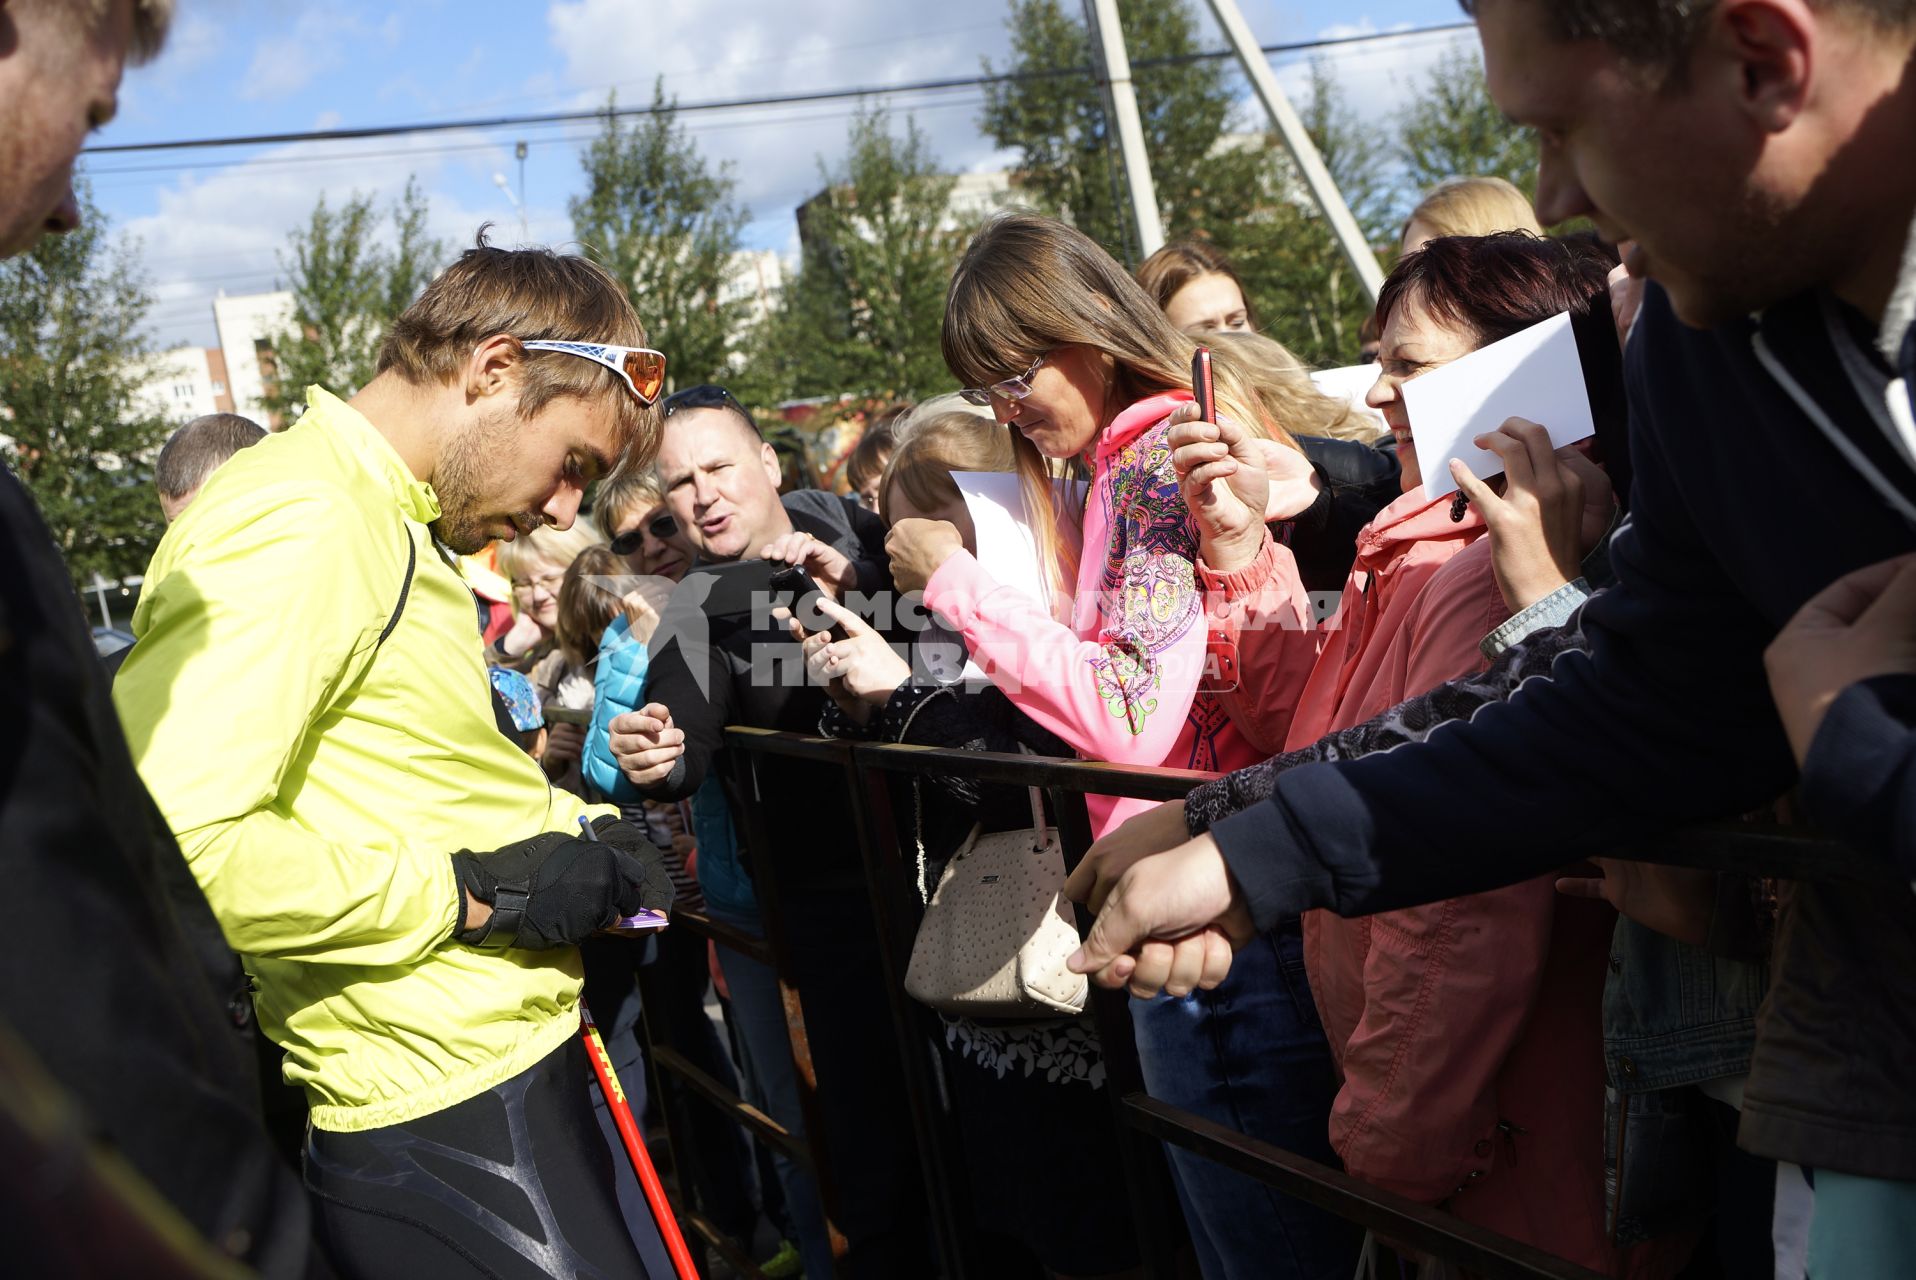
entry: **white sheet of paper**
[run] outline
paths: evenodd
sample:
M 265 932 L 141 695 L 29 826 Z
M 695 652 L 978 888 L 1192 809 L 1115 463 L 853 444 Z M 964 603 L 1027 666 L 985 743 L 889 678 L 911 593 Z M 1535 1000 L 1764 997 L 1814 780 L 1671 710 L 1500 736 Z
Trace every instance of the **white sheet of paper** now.
M 1451 458 L 1461 459 L 1473 474 L 1483 479 L 1502 473 L 1500 458 L 1471 444 L 1473 437 L 1498 429 L 1507 418 L 1520 417 L 1544 426 L 1554 447 L 1560 448 L 1593 435 L 1595 427 L 1568 312 L 1485 347 L 1403 384 L 1402 389 L 1426 493 L 1434 499 L 1457 490 L 1447 464 Z
M 1018 473 L 1008 472 L 951 472 L 952 477 L 964 499 L 975 526 L 978 562 L 1000 584 L 1014 588 L 1051 608 L 1052 592 L 1040 560 Z M 984 672 L 968 659 L 963 676 L 968 681 L 988 681 Z
M 1380 431 L 1386 426 L 1381 414 L 1365 404 L 1365 397 L 1378 378 L 1380 367 L 1376 363 L 1344 367 L 1316 371 L 1309 375 L 1321 392 L 1335 398 L 1347 400 L 1354 411 L 1377 423 Z

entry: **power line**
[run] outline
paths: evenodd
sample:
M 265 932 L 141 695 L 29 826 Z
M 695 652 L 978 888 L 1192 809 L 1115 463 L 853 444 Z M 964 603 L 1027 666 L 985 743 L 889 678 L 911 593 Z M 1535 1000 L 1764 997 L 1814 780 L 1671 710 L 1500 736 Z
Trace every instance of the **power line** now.
M 464 143 L 454 142 L 397 149 L 359 150 L 263 157 L 241 161 L 206 159 L 99 167 L 87 166 L 86 177 L 95 182 L 115 176 L 230 168 L 241 162 L 250 170 L 351 164 L 362 161 L 433 156 L 484 151 L 497 151 L 508 144 L 496 141 Z M 707 121 L 688 126 L 689 133 L 702 134 L 742 128 L 760 128 L 770 124 L 802 124 L 842 119 L 854 114 L 850 110 L 836 109 L 803 114 L 783 113 L 773 117 L 735 121 Z M 911 104 L 911 111 L 926 112 L 972 107 L 984 102 L 981 96 L 966 97 Z M 592 140 L 598 133 L 590 130 L 556 134 L 539 139 L 536 145 L 581 143 Z
M 488 118 L 111 145 L 87 148 L 82 154 L 117 154 L 314 142 L 330 142 L 431 133 L 558 125 L 668 113 L 690 114 L 746 108 L 893 96 L 902 93 L 933 93 L 1024 81 L 1092 76 L 1090 67 L 1071 67 L 930 80 L 900 84 L 780 94 L 682 104 L 510 115 Z M 1262 46 L 1261 51 L 1267 56 L 1449 32 L 1471 28 L 1469 21 L 1391 32 L 1372 33 Z M 1235 57 L 1228 49 L 1133 61 L 1133 71 L 1186 65 Z

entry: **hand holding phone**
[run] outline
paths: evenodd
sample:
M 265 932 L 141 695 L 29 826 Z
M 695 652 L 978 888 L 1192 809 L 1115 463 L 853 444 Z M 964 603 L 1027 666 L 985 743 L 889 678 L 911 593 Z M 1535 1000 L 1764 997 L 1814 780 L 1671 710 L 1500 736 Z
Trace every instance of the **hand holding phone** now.
M 769 583 L 773 596 L 809 633 L 827 629 L 834 640 L 847 640 L 847 634 L 842 624 L 835 621 L 820 608 L 820 601 L 827 598 L 816 582 L 800 567 L 784 564 L 774 569 Z

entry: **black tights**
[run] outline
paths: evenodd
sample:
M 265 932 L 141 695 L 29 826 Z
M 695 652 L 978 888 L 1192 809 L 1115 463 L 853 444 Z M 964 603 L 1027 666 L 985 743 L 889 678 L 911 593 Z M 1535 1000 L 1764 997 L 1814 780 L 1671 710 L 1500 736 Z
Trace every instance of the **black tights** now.
M 575 1276 L 592 1280 L 649 1280 L 616 1202 L 614 1162 L 594 1118 L 587 1083 L 592 1066 L 576 1036 L 534 1067 L 471 1099 L 405 1124 L 353 1133 L 310 1130 L 305 1151 L 305 1183 L 314 1195 L 318 1231 L 337 1269 L 350 1280 L 509 1279 Z

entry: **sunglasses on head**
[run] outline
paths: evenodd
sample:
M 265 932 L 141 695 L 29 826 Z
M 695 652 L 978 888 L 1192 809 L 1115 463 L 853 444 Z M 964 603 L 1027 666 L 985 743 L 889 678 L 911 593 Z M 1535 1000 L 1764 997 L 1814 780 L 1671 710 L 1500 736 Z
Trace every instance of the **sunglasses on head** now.
M 611 539 L 609 546 L 614 553 L 621 556 L 629 556 L 641 548 L 644 534 L 649 533 L 655 540 L 664 541 L 677 536 L 680 527 L 674 516 L 669 513 L 661 512 L 642 524 Z
M 717 384 L 705 383 L 681 389 L 666 397 L 661 406 L 661 415 L 668 418 L 679 410 L 729 407 L 749 420 L 751 416 L 727 388 Z
M 657 401 L 665 383 L 666 359 L 663 353 L 652 349 L 563 340 L 531 340 L 520 343 L 525 350 L 553 351 L 589 359 L 618 374 L 642 406 L 650 407 Z
M 1024 373 L 983 387 L 965 388 L 960 393 L 961 397 L 970 404 L 989 407 L 994 397 L 1010 401 L 1022 400 L 1032 393 L 1030 380 L 1048 357 L 1047 353 L 1036 358 Z

